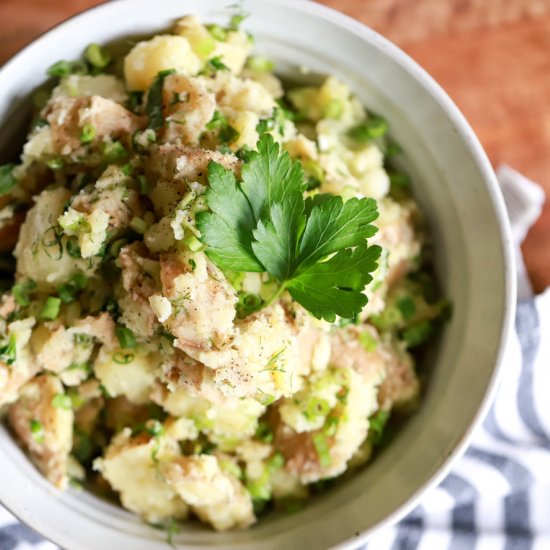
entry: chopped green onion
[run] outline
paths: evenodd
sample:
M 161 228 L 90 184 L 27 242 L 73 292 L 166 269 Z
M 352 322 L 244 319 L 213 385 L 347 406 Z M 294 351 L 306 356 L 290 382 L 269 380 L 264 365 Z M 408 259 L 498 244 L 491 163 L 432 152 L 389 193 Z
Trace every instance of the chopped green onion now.
M 371 317 L 370 321 L 374 326 L 380 330 L 387 330 L 401 324 L 403 320 L 402 312 L 396 307 L 389 306 L 385 309 L 379 314 Z
M 33 419 L 30 422 L 30 427 L 31 435 L 34 441 L 38 443 L 43 443 L 45 438 L 44 428 L 42 424 L 39 420 Z
M 7 164 L 0 166 L 0 196 L 8 194 L 16 185 L 17 181 L 13 174 L 14 164 Z
M 122 248 L 128 244 L 127 240 L 123 238 L 114 241 L 109 247 L 109 251 L 108 253 L 110 258 L 118 258 L 119 255 Z
M 119 161 L 127 156 L 127 151 L 123 145 L 119 141 L 115 141 L 111 142 L 108 141 L 103 143 L 102 152 L 104 159 L 107 163 L 113 163 Z
M 215 51 L 216 47 L 216 40 L 211 36 L 206 36 L 194 44 L 193 48 L 196 54 L 203 59 L 204 59 L 211 55 Z
M 111 61 L 111 57 L 102 47 L 95 43 L 91 43 L 86 49 L 84 55 L 85 58 L 91 65 L 97 69 L 104 69 Z
M 135 357 L 133 353 L 128 353 L 122 352 L 118 351 L 120 352 L 115 352 L 113 355 L 113 359 L 116 363 L 121 364 L 127 364 L 132 363 Z
M 11 365 L 15 362 L 17 349 L 16 348 L 16 338 L 15 334 L 11 334 L 7 344 L 0 346 L 0 361 L 4 362 L 7 365 Z
M 147 229 L 147 225 L 146 223 L 142 218 L 134 216 L 131 220 L 130 219 L 129 225 L 134 231 L 140 234 L 144 234 Z
M 144 94 L 142 91 L 133 91 L 128 93 L 128 97 L 127 106 L 129 110 L 135 113 L 137 109 L 141 106 Z
M 91 124 L 86 124 L 83 128 L 81 133 L 80 138 L 81 143 L 85 144 L 90 143 L 93 141 L 96 135 L 96 128 Z
M 433 331 L 433 326 L 431 322 L 427 320 L 425 320 L 408 327 L 404 330 L 402 335 L 408 347 L 414 347 L 418 346 L 426 341 L 431 335 Z
M 157 420 L 148 420 L 145 426 L 145 431 L 152 436 L 156 437 L 164 434 L 164 427 L 162 423 Z
M 309 419 L 313 419 L 322 416 L 326 416 L 330 410 L 330 404 L 326 400 L 321 398 L 312 397 L 307 401 L 305 409 L 303 412 L 304 416 Z
M 17 304 L 22 307 L 26 307 L 30 305 L 30 298 L 29 296 L 30 292 L 36 288 L 36 282 L 32 280 L 28 280 L 17 284 L 12 287 L 12 293 Z
M 324 434 L 328 437 L 334 437 L 336 433 L 339 423 L 340 419 L 336 416 L 328 416 L 323 427 Z
M 332 461 L 329 448 L 328 443 L 327 437 L 323 433 L 319 432 L 312 435 L 312 440 L 319 459 L 320 464 L 323 468 L 327 468 L 331 466 Z
M 416 308 L 415 301 L 411 297 L 407 296 L 403 296 L 397 300 L 396 304 L 399 309 L 400 310 L 404 320 L 407 321 L 411 320 L 416 314 Z
M 264 300 L 257 294 L 240 291 L 238 294 L 238 302 L 236 306 L 237 314 L 238 318 L 244 318 L 261 308 L 264 302 Z
M 264 57 L 256 56 L 251 56 L 247 62 L 247 66 L 250 70 L 258 72 L 270 72 L 274 70 L 274 63 L 270 60 Z
M 202 244 L 198 239 L 198 238 L 193 235 L 189 235 L 184 238 L 182 242 L 193 252 L 197 252 L 198 251 L 202 248 Z
M 47 71 L 47 75 L 51 77 L 57 77 L 61 78 L 69 75 L 73 72 L 73 68 L 72 64 L 64 60 L 60 60 L 49 67 Z
M 206 125 L 206 130 L 212 131 L 221 128 L 226 127 L 228 123 L 226 117 L 219 111 L 215 111 L 212 118 Z
M 247 480 L 246 484 L 246 488 L 253 500 L 259 500 L 266 501 L 271 498 L 271 488 L 269 480 L 269 472 L 266 470 L 263 475 L 259 478 L 254 480 Z
M 51 169 L 55 171 L 58 170 L 62 169 L 64 166 L 64 162 L 62 158 L 58 157 L 54 158 L 53 158 L 46 161 L 46 165 Z
M 283 468 L 285 464 L 285 459 L 282 453 L 278 451 L 268 460 L 267 465 L 270 470 L 279 470 Z
M 40 314 L 40 318 L 46 320 L 53 320 L 57 318 L 59 314 L 62 300 L 56 297 L 48 297 L 44 305 Z
M 136 339 L 132 331 L 126 327 L 117 324 L 115 331 L 121 347 L 125 349 L 134 349 L 137 344 Z
M 224 42 L 227 38 L 227 32 L 224 28 L 217 24 L 209 24 L 211 25 L 206 25 L 206 27 L 209 32 L 212 36 L 214 38 L 218 41 Z
M 360 334 L 358 339 L 363 348 L 368 352 L 373 352 L 377 349 L 378 343 L 374 336 L 369 332 L 365 331 Z
M 87 287 L 88 282 L 88 278 L 83 274 L 77 273 L 71 278 L 70 282 L 65 284 L 59 285 L 56 289 L 59 296 L 64 303 L 70 303 L 75 301 L 77 293 Z
M 348 132 L 348 136 L 354 141 L 360 144 L 364 144 L 376 138 L 383 136 L 388 131 L 388 123 L 384 118 L 377 116 L 372 116 L 365 122 L 352 127 Z
M 121 168 L 122 171 L 125 176 L 131 176 L 133 172 L 133 167 L 131 163 L 124 164 Z
M 341 101 L 336 99 L 331 99 L 325 106 L 323 112 L 323 118 L 338 119 L 342 116 L 343 110 L 343 105 Z
M 243 474 L 242 470 L 236 463 L 229 459 L 218 459 L 221 468 L 225 472 L 234 477 L 238 479 L 243 479 Z
M 58 408 L 68 410 L 72 410 L 72 401 L 70 396 L 65 394 L 57 394 L 52 399 L 51 403 L 54 408 Z

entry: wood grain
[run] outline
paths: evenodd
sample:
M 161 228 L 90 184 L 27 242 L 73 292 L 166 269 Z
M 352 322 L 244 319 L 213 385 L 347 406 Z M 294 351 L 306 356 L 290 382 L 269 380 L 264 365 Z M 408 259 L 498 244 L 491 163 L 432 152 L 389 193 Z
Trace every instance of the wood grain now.
M 431 73 L 447 91 L 466 115 L 495 165 L 505 162 L 542 184 L 548 196 L 550 192 L 550 0 L 320 0 L 325 3 L 366 23 L 397 43 Z M 97 0 L 0 0 L 0 63 L 4 62 L 19 49 L 49 27 L 86 8 L 101 3 Z M 550 285 L 550 204 L 526 239 L 524 253 L 528 269 L 537 291 Z

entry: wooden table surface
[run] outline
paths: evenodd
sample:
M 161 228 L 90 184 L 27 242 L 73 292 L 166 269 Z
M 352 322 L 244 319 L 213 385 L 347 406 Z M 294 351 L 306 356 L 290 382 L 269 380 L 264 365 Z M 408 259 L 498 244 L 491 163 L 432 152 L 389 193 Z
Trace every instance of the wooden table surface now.
M 447 91 L 462 110 L 478 135 L 494 165 L 504 162 L 542 184 L 548 197 L 550 193 L 550 0 L 323 0 L 321 1 L 368 24 L 398 44 L 424 67 Z M 96 0 L 0 0 L 0 64 L 43 31 L 69 16 L 101 2 Z M 540 291 L 550 284 L 550 202 L 545 208 L 541 218 L 528 235 L 523 248 L 528 270 L 536 290 Z

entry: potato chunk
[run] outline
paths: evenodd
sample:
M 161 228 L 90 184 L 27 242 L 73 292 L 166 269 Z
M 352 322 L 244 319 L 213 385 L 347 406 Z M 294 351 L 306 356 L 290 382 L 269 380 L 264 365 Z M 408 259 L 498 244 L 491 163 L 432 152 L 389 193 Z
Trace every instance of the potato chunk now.
M 173 69 L 178 73 L 188 76 L 196 75 L 202 66 L 200 59 L 194 54 L 188 40 L 182 36 L 158 35 L 151 39 L 137 43 L 124 59 L 124 73 L 128 89 L 132 91 L 145 91 L 152 83 L 159 72 L 164 70 Z
M 9 419 L 11 426 L 30 454 L 32 459 L 48 480 L 58 487 L 63 488 L 67 483 L 67 463 L 72 444 L 72 430 L 74 415 L 72 410 L 54 406 L 53 400 L 56 396 L 64 393 L 63 386 L 58 378 L 52 375 L 43 375 L 36 378 L 24 386 L 21 390 L 19 400 L 9 408 Z

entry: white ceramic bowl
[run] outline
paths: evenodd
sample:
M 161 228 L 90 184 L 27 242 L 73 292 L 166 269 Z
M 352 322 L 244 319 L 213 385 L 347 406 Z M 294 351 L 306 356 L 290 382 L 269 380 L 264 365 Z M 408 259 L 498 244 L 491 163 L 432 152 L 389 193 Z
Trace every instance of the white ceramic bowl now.
M 428 488 L 439 481 L 466 445 L 473 427 L 480 421 L 493 393 L 504 342 L 510 329 L 515 299 L 514 277 L 510 235 L 505 208 L 491 168 L 475 136 L 456 107 L 426 73 L 396 47 L 358 22 L 314 3 L 291 0 L 244 0 L 244 9 L 251 13 L 245 27 L 256 36 L 257 50 L 274 59 L 280 73 L 297 76 L 300 64 L 311 68 L 313 72 L 332 74 L 348 83 L 368 107 L 389 119 L 392 135 L 404 146 L 404 162 L 414 179 L 416 195 L 429 220 L 435 243 L 437 271 L 446 296 L 454 303 L 454 314 L 435 350 L 421 410 L 408 421 L 391 445 L 366 469 L 293 516 L 269 517 L 248 531 L 219 534 L 193 527 L 174 538 L 184 548 L 312 549 L 351 545 L 365 539 L 373 530 L 398 519 L 414 505 Z M 60 25 L 28 46 L 0 70 L 0 150 L 4 156 L 18 141 L 13 137 L 22 131 L 28 94 L 44 79 L 44 70 L 56 60 L 77 58 L 89 42 L 105 43 L 125 36 L 159 32 L 185 13 L 196 13 L 207 21 L 226 23 L 229 0 L 122 0 L 99 6 Z M 68 550 L 166 550 L 165 534 L 148 527 L 132 515 L 89 494 L 71 490 L 61 494 L 41 477 L 4 429 L 0 427 L 0 501 L 17 516 L 40 533 Z

